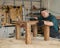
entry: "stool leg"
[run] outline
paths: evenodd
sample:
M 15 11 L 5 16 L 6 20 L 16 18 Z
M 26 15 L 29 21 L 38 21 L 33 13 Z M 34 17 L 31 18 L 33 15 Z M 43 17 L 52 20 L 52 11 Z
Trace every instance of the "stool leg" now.
M 26 23 L 26 36 L 25 40 L 26 44 L 31 44 L 31 25 L 28 23 Z
M 49 26 L 44 26 L 44 40 L 47 40 L 45 41 L 49 40 L 50 32 L 50 30 Z
M 16 39 L 20 39 L 20 27 L 17 23 L 16 28 Z
M 33 28 L 33 36 L 36 37 L 37 35 L 37 25 L 34 25 Z

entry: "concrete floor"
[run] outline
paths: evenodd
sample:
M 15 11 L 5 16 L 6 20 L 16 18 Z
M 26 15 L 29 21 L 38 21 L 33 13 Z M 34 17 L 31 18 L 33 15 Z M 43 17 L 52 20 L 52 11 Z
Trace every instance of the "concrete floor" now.
M 32 44 L 26 45 L 24 41 L 25 41 L 24 37 L 20 37 L 22 38 L 19 40 L 14 39 L 16 38 L 9 38 L 1 39 L 0 37 L 0 48 L 60 48 L 60 40 L 52 38 L 51 37 L 49 41 L 44 41 L 44 38 L 42 37 L 32 37 Z

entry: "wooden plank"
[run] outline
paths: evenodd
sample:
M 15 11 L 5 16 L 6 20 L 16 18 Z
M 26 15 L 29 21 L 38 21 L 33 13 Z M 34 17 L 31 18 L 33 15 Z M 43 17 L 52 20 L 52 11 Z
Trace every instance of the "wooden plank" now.
M 10 10 L 10 16 L 13 22 L 14 21 L 15 21 L 17 17 L 16 9 L 12 8 Z
M 20 39 L 20 27 L 17 23 L 16 26 L 16 39 Z
M 7 21 L 6 16 L 7 16 L 5 12 L 5 11 L 2 10 L 1 14 L 2 13 L 3 16 L 4 14 L 4 22 L 1 24 L 5 25 L 6 23 L 6 19 Z

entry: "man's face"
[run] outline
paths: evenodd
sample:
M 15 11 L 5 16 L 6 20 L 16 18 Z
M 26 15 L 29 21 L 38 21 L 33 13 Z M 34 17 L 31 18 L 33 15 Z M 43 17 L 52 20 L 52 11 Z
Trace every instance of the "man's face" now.
M 41 12 L 42 17 L 47 18 L 49 16 L 49 12 L 46 10 L 42 11 Z

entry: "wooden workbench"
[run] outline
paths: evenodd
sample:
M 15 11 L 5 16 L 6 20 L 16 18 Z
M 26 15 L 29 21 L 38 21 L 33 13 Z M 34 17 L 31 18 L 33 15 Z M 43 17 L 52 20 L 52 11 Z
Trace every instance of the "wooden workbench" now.
M 23 22 L 25 21 L 19 22 L 19 20 L 16 24 L 16 39 L 20 39 L 20 29 L 23 24 L 24 26 L 26 31 L 25 42 L 27 44 L 31 44 L 32 43 L 31 36 L 31 24 L 34 28 L 33 29 L 33 36 L 35 37 L 37 34 L 37 22 L 39 21 L 31 21 Z M 49 26 L 44 26 L 43 31 L 44 29 L 44 40 L 49 40 L 49 32 L 50 34 L 49 30 Z

